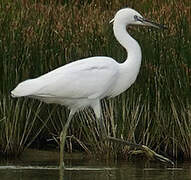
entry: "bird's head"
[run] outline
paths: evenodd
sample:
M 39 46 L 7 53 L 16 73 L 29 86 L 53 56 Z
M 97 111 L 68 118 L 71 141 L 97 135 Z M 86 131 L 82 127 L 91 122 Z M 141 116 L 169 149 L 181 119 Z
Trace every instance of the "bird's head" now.
M 151 26 L 157 28 L 161 28 L 166 29 L 166 26 L 162 25 L 146 19 L 139 13 L 133 9 L 129 8 L 123 8 L 125 9 L 121 9 L 116 13 L 115 17 L 109 22 L 112 23 L 112 22 L 115 23 L 115 22 L 120 23 L 126 25 L 138 25 Z

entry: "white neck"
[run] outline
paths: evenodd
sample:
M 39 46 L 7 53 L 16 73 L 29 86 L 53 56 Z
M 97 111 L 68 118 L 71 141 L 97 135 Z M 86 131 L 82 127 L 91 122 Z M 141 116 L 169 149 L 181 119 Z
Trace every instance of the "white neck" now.
M 116 38 L 122 46 L 126 49 L 128 56 L 125 62 L 121 63 L 119 63 L 119 76 L 116 83 L 114 88 L 112 89 L 111 96 L 115 96 L 118 95 L 123 92 L 127 89 L 133 84 L 136 79 L 139 72 L 140 67 L 141 63 L 141 49 L 139 45 L 136 40 L 135 40 L 128 34 L 126 30 L 126 26 L 115 21 L 114 22 L 114 28 L 113 26 L 115 36 Z
M 126 50 L 128 55 L 126 61 L 123 63 L 122 64 L 124 65 L 128 64 L 128 66 L 134 65 L 132 66 L 137 69 L 139 71 L 140 66 L 142 57 L 141 49 L 137 41 L 131 37 L 128 33 L 124 24 L 119 23 L 115 21 L 114 22 L 113 28 L 114 32 L 116 38 L 119 42 Z

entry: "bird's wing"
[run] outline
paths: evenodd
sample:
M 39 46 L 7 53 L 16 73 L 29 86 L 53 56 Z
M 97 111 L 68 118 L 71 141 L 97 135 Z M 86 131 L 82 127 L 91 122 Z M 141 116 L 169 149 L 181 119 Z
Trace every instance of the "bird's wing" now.
M 31 95 L 42 97 L 47 97 L 74 98 L 94 98 L 107 96 L 107 92 L 111 89 L 115 82 L 118 74 L 118 63 L 111 58 L 103 57 L 92 57 L 69 64 L 50 72 L 33 80 L 38 82 L 39 88 L 34 91 Z

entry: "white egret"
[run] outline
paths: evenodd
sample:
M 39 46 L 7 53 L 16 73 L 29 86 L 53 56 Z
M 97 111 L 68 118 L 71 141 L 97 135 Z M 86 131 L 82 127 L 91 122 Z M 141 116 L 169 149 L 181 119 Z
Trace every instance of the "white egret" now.
M 101 115 L 101 111 L 100 100 L 106 97 L 115 97 L 129 88 L 135 81 L 139 72 L 140 68 L 142 55 L 140 46 L 139 46 L 138 42 L 129 35 L 126 28 L 129 25 L 141 25 L 152 26 L 158 28 L 164 28 L 164 26 L 145 19 L 136 11 L 130 8 L 125 8 L 118 11 L 112 20 L 114 35 L 121 45 L 125 48 L 128 53 L 127 59 L 122 63 L 118 63 L 112 57 L 99 56 L 82 59 L 68 64 L 58 68 L 39 77 L 34 79 L 30 79 L 22 82 L 13 90 L 11 92 L 12 97 L 21 97 L 26 96 L 32 98 L 38 99 L 47 103 L 54 103 L 64 105 L 70 109 L 70 113 L 67 121 L 60 135 L 60 169 L 63 165 L 63 157 L 65 140 L 68 127 L 74 114 L 78 111 L 86 107 L 91 107 L 94 111 L 96 118 L 100 121 L 102 126 L 103 126 Z

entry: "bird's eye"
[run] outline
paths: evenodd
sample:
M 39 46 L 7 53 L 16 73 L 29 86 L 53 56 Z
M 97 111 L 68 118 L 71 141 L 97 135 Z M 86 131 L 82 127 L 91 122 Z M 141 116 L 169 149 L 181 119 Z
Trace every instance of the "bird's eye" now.
M 138 20 L 138 16 L 136 15 L 135 14 L 134 18 L 137 22 Z

